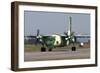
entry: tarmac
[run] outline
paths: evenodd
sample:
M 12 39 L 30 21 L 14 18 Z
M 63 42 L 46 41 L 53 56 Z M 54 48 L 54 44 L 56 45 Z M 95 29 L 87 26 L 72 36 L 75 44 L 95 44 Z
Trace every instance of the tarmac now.
M 77 48 L 76 51 L 72 51 L 71 49 L 61 50 L 56 50 L 49 52 L 50 51 L 42 52 L 38 51 L 40 52 L 25 52 L 24 55 L 24 61 L 38 61 L 51 60 L 61 60 L 66 59 L 64 60 L 69 59 L 86 59 L 90 58 L 90 48 Z

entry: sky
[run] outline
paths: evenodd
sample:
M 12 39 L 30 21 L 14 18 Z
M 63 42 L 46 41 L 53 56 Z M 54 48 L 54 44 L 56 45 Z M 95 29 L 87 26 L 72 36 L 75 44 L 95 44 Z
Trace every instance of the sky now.
M 24 36 L 28 36 L 33 35 L 34 37 L 37 33 L 38 28 L 40 30 L 40 34 L 42 35 L 46 35 L 59 34 L 64 34 L 62 33 L 67 32 L 68 28 L 69 18 L 67 17 L 71 16 L 72 18 L 72 31 L 75 32 L 76 36 L 78 34 L 83 34 L 83 35 L 85 34 L 90 35 L 90 14 L 84 13 L 69 13 L 65 12 L 67 13 L 61 12 L 46 12 L 40 11 L 42 12 L 38 11 L 24 11 Z

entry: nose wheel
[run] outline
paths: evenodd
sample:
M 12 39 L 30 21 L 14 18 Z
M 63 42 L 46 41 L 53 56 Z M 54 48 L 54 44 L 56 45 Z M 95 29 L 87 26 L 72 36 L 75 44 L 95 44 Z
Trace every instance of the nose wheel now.
M 41 47 L 41 52 L 46 52 L 46 48 L 45 47 Z M 51 47 L 50 49 L 49 47 L 48 51 L 52 51 Z
M 48 51 L 52 51 L 51 47 L 50 49 L 49 47 Z

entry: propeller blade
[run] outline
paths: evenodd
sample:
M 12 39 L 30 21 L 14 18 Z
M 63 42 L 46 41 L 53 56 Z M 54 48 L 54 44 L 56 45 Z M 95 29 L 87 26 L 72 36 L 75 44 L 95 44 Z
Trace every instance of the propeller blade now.
M 40 32 L 39 28 L 37 31 L 37 36 L 39 36 Z
M 36 41 L 36 44 L 39 43 L 40 37 L 40 31 L 41 30 L 37 29 Z

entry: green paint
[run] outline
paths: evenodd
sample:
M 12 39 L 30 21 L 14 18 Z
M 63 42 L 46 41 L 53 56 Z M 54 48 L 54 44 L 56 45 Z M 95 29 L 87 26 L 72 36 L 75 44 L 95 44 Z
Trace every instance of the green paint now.
M 49 48 L 53 48 L 54 47 L 55 37 L 51 36 L 46 36 L 42 38 L 44 39 L 43 40 L 47 47 Z

